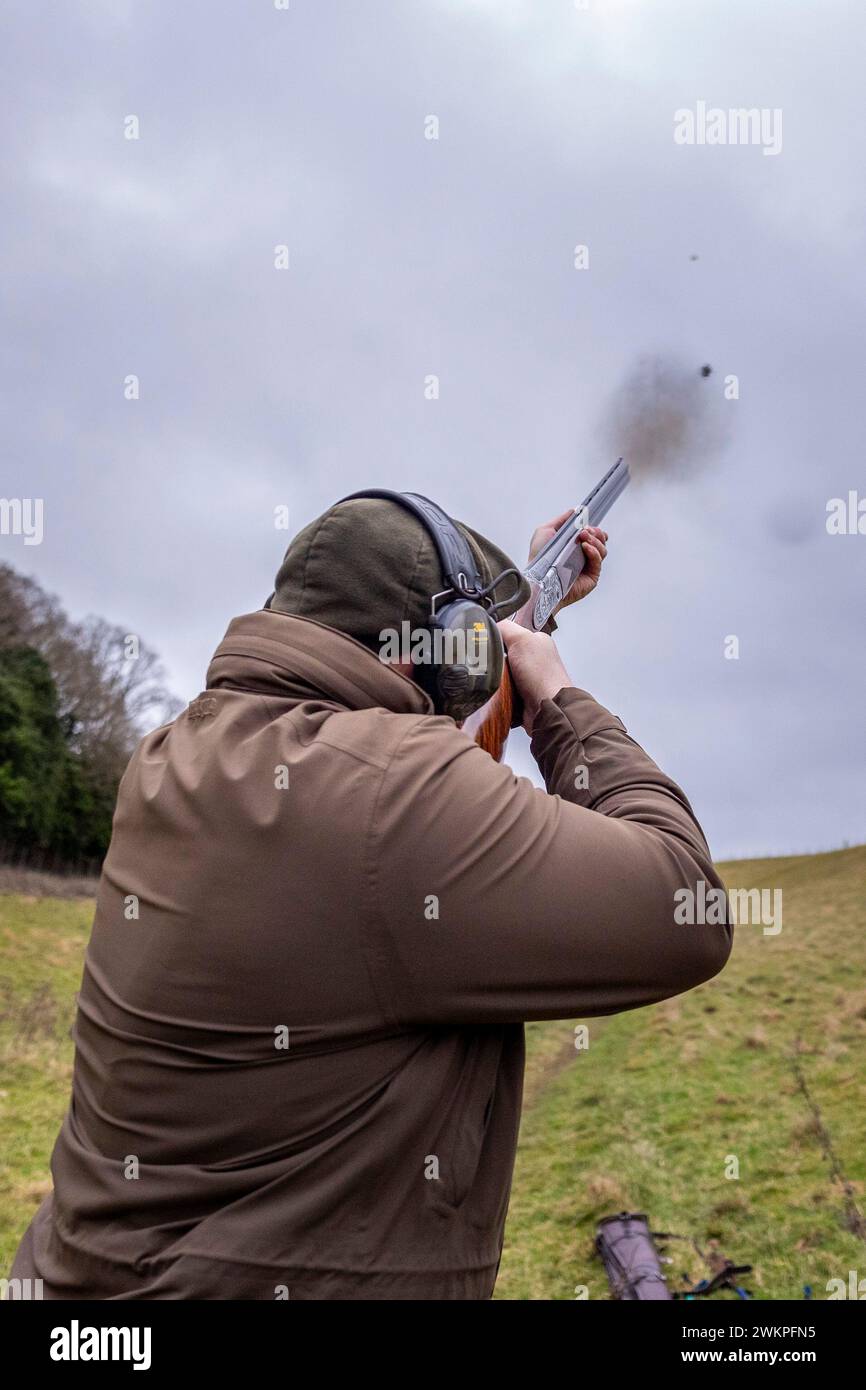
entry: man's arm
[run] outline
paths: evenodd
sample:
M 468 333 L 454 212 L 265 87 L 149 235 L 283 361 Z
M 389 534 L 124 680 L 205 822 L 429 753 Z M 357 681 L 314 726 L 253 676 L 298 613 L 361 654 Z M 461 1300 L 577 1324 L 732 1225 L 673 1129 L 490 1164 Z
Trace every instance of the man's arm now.
M 520 691 L 532 718 L 532 747 L 550 794 L 543 793 L 477 748 L 445 719 L 421 719 L 408 731 L 385 774 L 370 834 L 370 884 L 381 991 L 395 1023 L 487 1023 L 600 1015 L 651 1003 L 695 986 L 722 969 L 731 947 L 731 926 L 676 924 L 674 893 L 704 880 L 708 888 L 721 886 L 700 828 L 684 795 L 628 735 L 620 721 L 586 694 L 568 685 L 539 700 L 527 676 Z M 554 643 L 542 634 L 525 634 L 532 643 Z

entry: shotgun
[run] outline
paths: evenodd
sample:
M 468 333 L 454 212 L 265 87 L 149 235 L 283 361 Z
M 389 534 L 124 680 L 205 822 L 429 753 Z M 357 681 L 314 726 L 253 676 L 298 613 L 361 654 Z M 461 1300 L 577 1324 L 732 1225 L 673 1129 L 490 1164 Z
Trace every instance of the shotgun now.
M 630 480 L 628 466 L 621 457 L 608 471 L 535 557 L 524 573 L 531 586 L 530 598 L 511 620 L 537 632 L 545 627 L 569 593 L 585 564 L 585 555 L 576 535 L 587 526 L 598 525 Z M 464 722 L 462 727 L 480 746 L 498 761 L 502 759 L 510 730 L 521 722 L 520 702 L 515 690 L 506 660 L 502 681 L 497 692 L 482 708 Z

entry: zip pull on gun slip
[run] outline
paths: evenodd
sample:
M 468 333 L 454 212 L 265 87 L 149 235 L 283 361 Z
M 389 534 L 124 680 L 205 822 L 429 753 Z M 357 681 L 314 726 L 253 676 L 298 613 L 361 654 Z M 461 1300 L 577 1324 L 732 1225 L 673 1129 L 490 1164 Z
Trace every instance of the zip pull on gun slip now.
M 530 598 L 511 620 L 533 631 L 542 630 L 570 592 L 585 564 L 585 554 L 577 537 L 585 527 L 598 525 L 631 480 L 628 466 L 621 457 L 608 471 L 535 557 L 523 574 L 531 586 Z M 520 723 L 519 702 L 506 661 L 500 689 L 483 707 L 463 723 L 463 730 L 498 761 L 502 759 L 510 729 Z

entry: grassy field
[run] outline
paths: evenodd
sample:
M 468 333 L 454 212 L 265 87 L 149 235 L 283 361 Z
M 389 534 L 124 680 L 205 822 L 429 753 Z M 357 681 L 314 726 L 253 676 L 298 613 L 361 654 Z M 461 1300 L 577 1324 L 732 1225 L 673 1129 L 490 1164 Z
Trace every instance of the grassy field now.
M 827 1280 L 857 1268 L 866 1276 L 866 1228 L 863 1224 L 866 1153 L 866 846 L 823 855 L 745 862 L 721 866 L 728 887 L 783 889 L 783 930 L 775 937 L 754 926 L 738 926 L 731 960 L 721 976 L 683 997 L 643 1010 L 589 1023 L 589 1048 L 575 1054 L 570 1024 L 532 1025 L 528 1093 L 497 1298 L 568 1299 L 584 1284 L 593 1298 L 608 1296 L 606 1276 L 592 1249 L 597 1219 L 624 1209 L 648 1213 L 653 1229 L 692 1236 L 705 1254 L 714 1248 L 755 1270 L 743 1281 L 757 1299 L 802 1299 L 804 1284 L 825 1298 Z M 674 1243 L 668 1279 L 677 1287 L 708 1272 L 689 1244 Z
M 18 1242 L 36 1207 L 51 1187 L 47 1161 L 68 1102 L 73 1048 L 69 1035 L 74 1013 L 74 998 L 80 983 L 83 956 L 93 914 L 92 900 L 14 895 L 0 895 L 0 1274 L 6 1274 Z
M 582 1284 L 593 1298 L 608 1296 L 604 1271 L 591 1252 L 597 1219 L 625 1208 L 649 1213 L 654 1228 L 694 1237 L 705 1253 L 717 1248 L 755 1271 L 743 1280 L 757 1299 L 802 1298 L 804 1284 L 825 1298 L 827 1279 L 866 1269 L 866 916 L 866 846 L 829 854 L 723 865 L 728 887 L 782 888 L 785 924 L 777 937 L 745 924 L 737 929 L 732 959 L 721 977 L 677 1000 L 589 1024 L 589 1048 L 575 1051 L 573 1023 L 530 1025 L 526 1102 L 498 1299 L 571 1299 Z M 67 1102 L 71 1057 L 68 1033 L 93 903 L 7 894 L 0 900 L 0 1272 L 5 1272 L 23 1229 L 48 1186 L 48 1155 Z M 672 1246 L 671 1283 L 708 1273 L 689 1243 Z

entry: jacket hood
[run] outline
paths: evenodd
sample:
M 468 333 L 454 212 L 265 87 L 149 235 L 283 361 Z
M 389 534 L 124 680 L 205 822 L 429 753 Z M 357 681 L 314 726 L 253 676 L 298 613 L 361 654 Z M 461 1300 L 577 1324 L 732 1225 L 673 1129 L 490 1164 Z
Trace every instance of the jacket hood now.
M 351 709 L 384 708 L 397 713 L 434 714 L 434 706 L 428 695 L 413 681 L 382 661 L 367 647 L 351 637 L 319 622 L 269 609 L 233 618 L 208 667 L 206 682 L 207 689 L 225 688 L 306 699 L 317 697 Z

